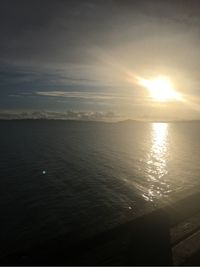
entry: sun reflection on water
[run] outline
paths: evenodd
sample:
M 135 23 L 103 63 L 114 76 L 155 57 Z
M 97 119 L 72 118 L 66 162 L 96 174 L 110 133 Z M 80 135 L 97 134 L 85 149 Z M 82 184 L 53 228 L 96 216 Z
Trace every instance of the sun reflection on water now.
M 143 194 L 143 196 L 146 200 L 151 201 L 164 195 L 169 192 L 169 185 L 164 181 L 166 180 L 162 179 L 168 172 L 167 166 L 168 150 L 168 124 L 166 123 L 154 123 L 152 124 L 151 135 L 151 144 L 150 151 L 147 156 L 147 166 L 146 171 L 148 179 L 148 187 L 147 191 Z
M 167 143 L 168 133 L 168 125 L 165 123 L 154 123 L 152 126 L 152 145 L 150 155 L 150 163 L 154 163 L 155 168 L 151 170 L 158 178 L 160 178 L 167 173 L 167 168 L 166 159 L 168 147 L 168 141 Z

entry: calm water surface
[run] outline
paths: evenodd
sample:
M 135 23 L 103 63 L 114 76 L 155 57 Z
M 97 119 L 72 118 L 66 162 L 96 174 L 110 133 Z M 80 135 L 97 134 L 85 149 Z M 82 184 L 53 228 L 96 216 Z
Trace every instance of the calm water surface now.
M 200 123 L 196 122 L 184 123 L 138 123 L 134 122 L 108 123 L 57 121 L 41 121 L 0 121 L 0 138 L 1 142 L 0 167 L 1 176 L 0 183 L 0 204 L 1 214 L 0 225 L 1 247 L 0 255 L 5 255 L 14 251 L 29 247 L 49 239 L 63 235 L 74 234 L 74 240 L 88 236 L 105 230 L 123 222 L 153 207 L 158 206 L 166 199 L 173 200 L 174 195 L 183 197 L 186 191 L 192 192 L 200 187 L 200 143 L 199 139 L 200 133 Z

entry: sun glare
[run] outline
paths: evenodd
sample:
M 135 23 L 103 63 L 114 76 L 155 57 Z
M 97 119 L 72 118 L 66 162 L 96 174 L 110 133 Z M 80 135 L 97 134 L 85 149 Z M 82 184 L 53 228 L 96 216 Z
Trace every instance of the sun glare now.
M 172 101 L 179 100 L 179 94 L 174 90 L 172 85 L 169 79 L 165 77 L 156 77 L 158 78 L 148 80 L 148 79 L 139 78 L 139 84 L 144 87 L 148 89 L 150 94 L 151 98 L 156 101 Z

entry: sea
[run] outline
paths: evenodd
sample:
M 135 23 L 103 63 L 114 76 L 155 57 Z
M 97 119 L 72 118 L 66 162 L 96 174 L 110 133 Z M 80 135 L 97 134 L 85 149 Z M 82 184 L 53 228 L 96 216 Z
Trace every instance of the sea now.
M 184 198 L 185 194 L 194 192 L 200 188 L 200 122 L 155 122 L 157 123 L 129 121 L 111 123 L 105 122 L 68 121 L 56 120 L 12 120 L 8 121 L 0 121 L 0 235 L 1 244 L 0 253 L 1 257 L 47 242 L 52 239 L 69 236 L 69 242 L 74 242 L 103 232 L 158 207 L 169 200 L 171 204 L 178 198 Z

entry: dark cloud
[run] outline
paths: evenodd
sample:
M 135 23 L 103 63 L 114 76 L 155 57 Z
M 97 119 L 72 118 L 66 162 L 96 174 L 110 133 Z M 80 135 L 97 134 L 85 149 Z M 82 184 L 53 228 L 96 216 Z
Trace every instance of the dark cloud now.
M 90 47 L 94 46 L 109 47 L 116 46 L 115 41 L 120 42 L 124 42 L 123 38 L 130 38 L 131 31 L 136 37 L 140 38 L 142 34 L 148 34 L 140 28 L 140 35 L 137 31 L 133 32 L 133 26 L 141 26 L 141 24 L 149 23 L 151 29 L 152 18 L 157 23 L 166 23 L 167 19 L 169 23 L 180 23 L 193 24 L 197 23 L 199 28 L 199 1 L 183 1 L 175 0 L 171 1 L 155 0 L 142 1 L 118 0 L 80 0 L 71 1 L 51 0 L 35 1 L 9 0 L 0 2 L 0 30 L 1 34 L 0 57 L 6 61 L 14 61 L 23 62 L 26 64 L 36 62 L 52 64 L 63 62 L 71 62 L 76 63 L 85 62 L 90 63 L 94 60 L 90 53 Z M 152 30 L 148 33 L 152 34 Z M 158 28 L 154 30 L 158 31 Z
M 110 12 L 109 9 L 109 0 L 105 6 L 105 1 L 74 1 L 22 1 L 18 1 L 3 1 L 0 5 L 0 15 L 1 35 L 2 39 L 1 46 L 1 57 L 7 60 L 11 60 L 16 59 L 23 62 L 38 61 L 58 62 L 67 60 L 69 62 L 74 62 L 86 59 L 87 55 L 84 48 L 89 44 L 87 43 L 100 39 L 96 36 L 103 32 Z

